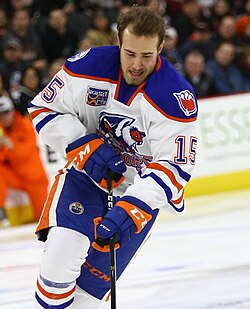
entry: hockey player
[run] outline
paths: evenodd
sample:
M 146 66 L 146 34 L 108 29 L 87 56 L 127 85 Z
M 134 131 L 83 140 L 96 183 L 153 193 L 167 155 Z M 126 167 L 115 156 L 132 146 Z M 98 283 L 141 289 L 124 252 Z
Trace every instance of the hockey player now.
M 110 46 L 93 48 L 69 58 L 61 69 L 29 106 L 29 111 L 37 131 L 48 145 L 68 158 L 68 163 L 59 171 L 47 200 L 36 232 L 39 239 L 45 242 L 40 271 L 37 282 L 36 295 L 37 308 L 71 308 L 84 309 L 99 308 L 101 301 L 106 299 L 109 293 L 109 253 L 95 242 L 97 236 L 107 239 L 117 232 L 119 236 L 117 255 L 117 277 L 119 277 L 146 239 L 154 223 L 160 208 L 166 207 L 180 213 L 184 208 L 183 194 L 185 185 L 189 181 L 195 162 L 197 140 L 196 131 L 197 105 L 195 95 L 192 88 L 167 60 L 160 56 L 165 33 L 163 20 L 155 11 L 145 7 L 132 7 L 129 11 L 121 16 L 118 21 L 119 46 Z M 112 209 L 108 211 L 106 187 L 106 179 L 107 167 L 117 175 L 113 181 L 115 204 Z

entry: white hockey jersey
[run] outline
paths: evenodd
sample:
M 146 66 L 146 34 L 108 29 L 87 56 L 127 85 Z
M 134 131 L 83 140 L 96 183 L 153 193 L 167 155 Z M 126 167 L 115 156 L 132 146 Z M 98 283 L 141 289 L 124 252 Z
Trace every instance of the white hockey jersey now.
M 85 52 L 80 53 L 68 59 L 61 70 L 57 73 L 41 93 L 36 96 L 29 106 L 29 111 L 35 127 L 45 143 L 65 156 L 65 150 L 69 144 L 84 135 L 97 132 L 120 154 L 127 167 L 125 175 L 125 181 L 114 194 L 134 196 L 142 200 L 153 208 L 160 208 L 167 205 L 180 213 L 184 208 L 183 194 L 185 185 L 190 179 L 195 163 L 197 140 L 196 126 L 197 112 L 197 104 L 195 95 L 191 86 L 173 67 L 165 58 L 158 56 L 157 63 L 154 71 L 145 82 L 138 86 L 127 85 L 123 78 L 120 64 L 119 47 L 115 46 L 93 48 Z

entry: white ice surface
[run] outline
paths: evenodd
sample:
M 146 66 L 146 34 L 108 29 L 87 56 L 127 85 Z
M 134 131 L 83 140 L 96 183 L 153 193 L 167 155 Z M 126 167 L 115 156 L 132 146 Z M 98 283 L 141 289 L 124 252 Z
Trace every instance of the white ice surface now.
M 174 215 L 166 212 L 162 212 L 151 237 L 122 277 L 117 283 L 117 309 L 250 309 L 250 190 L 244 190 L 188 199 L 186 205 L 186 213 L 182 215 Z M 24 226 L 0 230 L 0 309 L 34 309 L 34 290 L 43 244 L 37 241 L 34 235 L 35 225 L 26 225 Z M 102 309 L 110 309 L 110 303 L 104 303 Z

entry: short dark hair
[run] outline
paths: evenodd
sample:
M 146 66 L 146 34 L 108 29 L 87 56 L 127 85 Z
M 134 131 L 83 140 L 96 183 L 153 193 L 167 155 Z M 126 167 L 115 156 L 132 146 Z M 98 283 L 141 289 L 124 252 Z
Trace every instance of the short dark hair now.
M 124 30 L 129 26 L 131 26 L 131 30 L 134 35 L 139 36 L 153 36 L 157 35 L 159 39 L 158 46 L 159 47 L 165 37 L 165 26 L 164 21 L 161 15 L 155 10 L 148 7 L 140 6 L 134 6 L 129 9 L 126 13 L 120 15 L 117 22 L 118 37 L 122 45 L 122 39 Z

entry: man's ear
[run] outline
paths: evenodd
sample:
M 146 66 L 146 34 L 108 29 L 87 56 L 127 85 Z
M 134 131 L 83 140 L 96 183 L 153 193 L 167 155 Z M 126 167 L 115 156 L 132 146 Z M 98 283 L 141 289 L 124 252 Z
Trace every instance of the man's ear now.
M 164 41 L 162 41 L 162 42 L 158 48 L 158 54 L 160 54 L 162 50 L 164 45 Z

